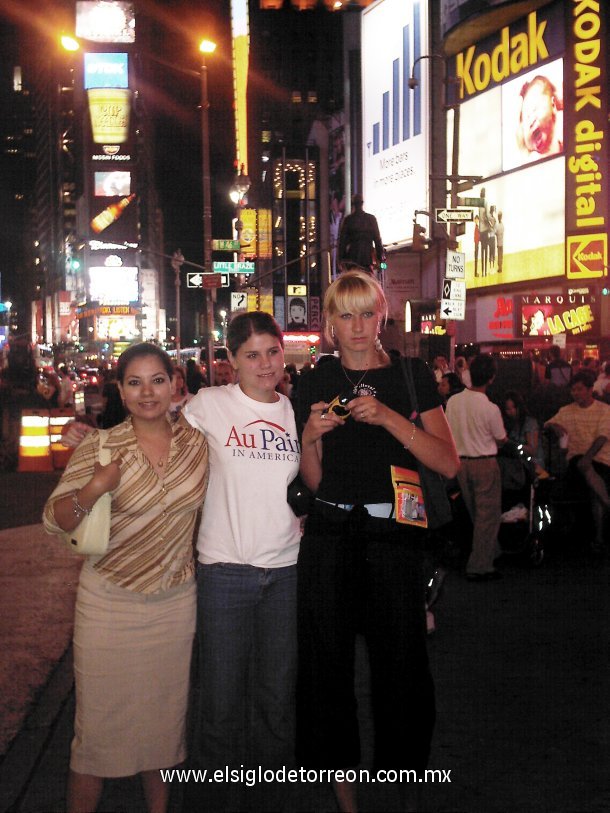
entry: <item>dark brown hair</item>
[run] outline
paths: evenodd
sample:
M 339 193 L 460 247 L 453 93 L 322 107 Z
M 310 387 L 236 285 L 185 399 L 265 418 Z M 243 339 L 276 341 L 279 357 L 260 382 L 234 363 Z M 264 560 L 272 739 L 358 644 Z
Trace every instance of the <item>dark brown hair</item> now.
M 227 332 L 226 343 L 228 349 L 234 357 L 241 346 L 249 339 L 252 334 L 268 334 L 278 339 L 282 349 L 284 346 L 284 340 L 282 331 L 275 319 L 268 313 L 260 311 L 253 311 L 239 313 L 230 321 Z
M 155 344 L 145 342 L 132 345 L 123 352 L 119 358 L 116 371 L 116 376 L 118 381 L 123 384 L 127 367 L 134 359 L 149 356 L 155 356 L 162 364 L 170 379 L 173 377 L 174 367 L 171 359 L 167 353 Z

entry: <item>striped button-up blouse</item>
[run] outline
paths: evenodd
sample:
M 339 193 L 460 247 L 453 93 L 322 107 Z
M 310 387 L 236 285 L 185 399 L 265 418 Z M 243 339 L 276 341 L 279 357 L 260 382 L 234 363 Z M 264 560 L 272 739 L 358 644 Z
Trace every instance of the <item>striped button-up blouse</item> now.
M 136 592 L 148 594 L 157 593 L 187 582 L 194 575 L 193 536 L 194 526 L 206 492 L 208 476 L 208 450 L 206 438 L 182 418 L 172 425 L 173 436 L 167 465 L 163 470 L 163 478 L 159 477 L 138 445 L 132 424 L 130 418 L 109 431 L 104 446 L 110 450 L 113 460 L 120 453 L 121 477 L 120 484 L 112 494 L 110 541 L 108 551 L 103 555 L 89 557 L 96 571 L 114 584 Z M 83 487 L 91 478 L 99 451 L 99 434 L 95 432 L 87 436 L 75 451 L 59 483 L 46 504 L 43 519 L 46 530 L 51 534 L 62 532 L 54 519 L 54 504 L 60 498 Z

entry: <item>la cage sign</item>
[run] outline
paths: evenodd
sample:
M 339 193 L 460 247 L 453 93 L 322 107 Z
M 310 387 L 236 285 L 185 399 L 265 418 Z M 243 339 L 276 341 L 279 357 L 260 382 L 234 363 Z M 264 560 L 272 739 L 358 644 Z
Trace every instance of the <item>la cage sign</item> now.
M 587 333 L 594 334 L 599 332 L 600 306 L 595 295 L 587 294 L 564 294 L 535 295 L 523 295 L 515 298 L 515 307 L 520 311 L 516 315 L 516 324 L 520 326 L 520 335 L 525 336 L 555 336 L 560 334 L 577 335 Z

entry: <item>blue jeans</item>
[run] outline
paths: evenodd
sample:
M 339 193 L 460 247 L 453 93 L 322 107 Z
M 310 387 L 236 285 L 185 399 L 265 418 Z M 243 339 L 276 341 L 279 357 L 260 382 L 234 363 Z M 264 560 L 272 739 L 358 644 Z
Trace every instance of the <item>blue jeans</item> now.
M 296 565 L 277 568 L 260 568 L 242 564 L 219 563 L 198 566 L 198 626 L 200 685 L 199 708 L 199 757 L 202 767 L 214 770 L 230 766 L 250 768 L 260 765 L 270 768 L 294 765 L 294 735 L 296 664 Z

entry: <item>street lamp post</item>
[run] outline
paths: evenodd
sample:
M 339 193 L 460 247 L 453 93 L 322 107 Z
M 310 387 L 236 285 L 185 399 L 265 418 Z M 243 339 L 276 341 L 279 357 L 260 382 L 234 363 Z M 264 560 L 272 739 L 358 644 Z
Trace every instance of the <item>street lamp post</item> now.
M 209 111 L 207 66 L 205 56 L 214 52 L 217 44 L 205 39 L 200 43 L 199 49 L 202 54 L 201 67 L 201 123 L 202 147 L 203 220 L 204 273 L 210 273 L 212 269 L 212 222 L 211 199 L 210 164 Z M 204 328 L 208 378 L 210 385 L 214 383 L 214 363 L 212 334 L 213 324 L 213 304 L 215 297 L 215 289 L 205 290 L 204 319 Z

